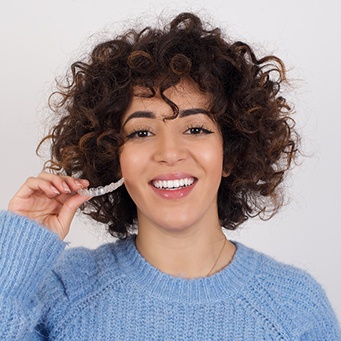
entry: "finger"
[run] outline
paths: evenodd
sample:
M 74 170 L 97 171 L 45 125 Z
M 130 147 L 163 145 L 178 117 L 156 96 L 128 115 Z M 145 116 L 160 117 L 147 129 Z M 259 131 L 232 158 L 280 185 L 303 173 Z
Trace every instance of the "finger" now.
M 70 226 L 75 214 L 81 205 L 91 198 L 92 197 L 85 197 L 78 194 L 75 194 L 67 200 L 66 200 L 59 213 L 58 219 L 65 230 L 66 228 L 65 235 L 68 233 L 68 230 Z
M 75 192 L 82 188 L 85 188 L 89 186 L 89 181 L 84 179 L 78 179 L 68 176 L 64 176 L 43 172 L 38 177 L 46 180 L 51 182 L 55 188 L 57 188 L 60 193 L 65 193 L 69 194 L 73 192 Z
M 30 177 L 25 182 L 22 187 L 18 190 L 15 196 L 25 199 L 29 198 L 33 193 L 39 191 L 45 193 L 48 197 L 53 197 L 60 194 L 60 191 L 50 182 L 40 178 Z

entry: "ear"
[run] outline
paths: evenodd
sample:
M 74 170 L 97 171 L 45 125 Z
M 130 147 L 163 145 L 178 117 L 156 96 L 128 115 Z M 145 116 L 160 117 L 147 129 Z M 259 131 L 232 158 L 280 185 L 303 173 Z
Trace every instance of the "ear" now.
M 122 174 L 120 162 L 120 150 L 118 153 L 117 161 L 118 163 L 115 168 L 116 168 L 115 174 L 118 179 L 122 178 L 123 177 Z
M 222 176 L 222 177 L 226 177 L 230 176 L 230 175 L 232 171 L 233 167 L 231 164 L 227 164 L 223 167 Z
M 116 175 L 118 179 L 122 178 L 122 173 L 120 167 L 118 171 L 117 170 L 117 175 Z

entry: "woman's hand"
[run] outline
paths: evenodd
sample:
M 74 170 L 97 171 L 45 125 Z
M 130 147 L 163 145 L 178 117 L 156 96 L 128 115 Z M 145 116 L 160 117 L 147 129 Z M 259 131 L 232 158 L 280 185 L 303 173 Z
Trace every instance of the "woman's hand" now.
M 76 191 L 82 188 L 87 188 L 89 184 L 88 180 L 76 179 L 71 177 L 52 174 L 43 172 L 36 177 L 29 177 L 24 184 L 13 197 L 9 203 L 8 210 L 36 221 L 50 230 L 58 234 L 62 240 L 68 233 L 73 218 L 77 210 L 83 203 L 91 198 L 79 195 Z

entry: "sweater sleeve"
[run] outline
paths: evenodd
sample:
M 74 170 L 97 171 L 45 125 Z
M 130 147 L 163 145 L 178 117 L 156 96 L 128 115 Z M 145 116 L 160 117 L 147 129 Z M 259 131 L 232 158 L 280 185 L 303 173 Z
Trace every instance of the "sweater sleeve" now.
M 320 340 L 341 341 L 341 331 L 339 323 L 325 292 L 321 285 L 311 278 L 306 287 L 310 286 L 311 290 L 311 302 L 310 309 L 306 309 L 302 314 L 306 314 L 310 316 L 310 323 L 305 322 L 305 330 L 301 336 L 300 335 L 300 340 L 303 341 Z
M 57 235 L 40 226 L 35 222 L 23 217 L 14 214 L 10 212 L 0 211 L 0 340 L 22 340 L 26 339 L 28 335 L 32 335 L 31 340 L 40 338 L 39 333 L 35 331 L 43 309 L 43 302 L 39 301 L 37 293 L 43 280 L 54 264 L 64 248 L 66 244 L 60 240 Z
M 325 292 L 322 286 L 317 282 L 315 278 L 305 271 L 298 268 L 280 263 L 268 258 L 263 257 L 263 261 L 261 264 L 261 269 L 254 282 L 255 289 L 251 291 L 257 296 L 256 302 L 267 311 L 276 311 L 276 315 L 270 314 L 268 320 L 275 320 L 274 325 L 281 325 L 285 328 L 280 332 L 287 333 L 290 340 L 311 341 L 320 340 L 337 341 L 341 341 L 341 332 L 339 323 Z

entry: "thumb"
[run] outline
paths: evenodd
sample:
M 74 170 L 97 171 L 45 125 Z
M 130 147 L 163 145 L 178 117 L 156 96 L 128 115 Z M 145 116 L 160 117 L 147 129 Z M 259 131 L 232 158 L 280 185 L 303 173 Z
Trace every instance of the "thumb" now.
M 75 195 L 71 197 L 67 200 L 64 203 L 59 213 L 58 218 L 59 221 L 62 226 L 63 230 L 63 235 L 64 233 L 63 240 L 69 231 L 71 223 L 73 219 L 75 214 L 81 205 L 88 200 L 91 199 L 91 196 L 82 196 L 78 194 L 75 194 Z

